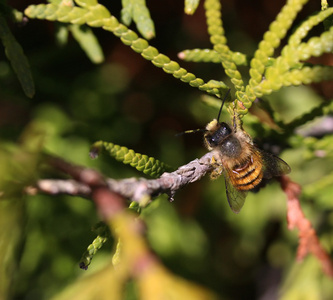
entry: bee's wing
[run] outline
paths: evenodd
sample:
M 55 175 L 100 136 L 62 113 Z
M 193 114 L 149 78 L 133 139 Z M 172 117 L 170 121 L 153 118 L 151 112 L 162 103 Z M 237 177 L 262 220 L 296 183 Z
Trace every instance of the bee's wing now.
M 261 155 L 263 159 L 265 168 L 264 171 L 263 177 L 267 179 L 269 179 L 276 176 L 280 176 L 291 173 L 291 169 L 289 165 L 284 161 L 278 157 L 270 153 L 265 151 L 261 151 Z
M 247 195 L 247 191 L 240 191 L 235 188 L 230 181 L 228 175 L 224 173 L 225 180 L 226 194 L 229 205 L 233 212 L 237 214 L 239 213 L 245 202 L 245 199 Z

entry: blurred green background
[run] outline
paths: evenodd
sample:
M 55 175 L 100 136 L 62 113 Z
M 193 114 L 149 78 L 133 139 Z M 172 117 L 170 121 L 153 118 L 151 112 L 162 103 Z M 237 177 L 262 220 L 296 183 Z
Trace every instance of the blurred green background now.
M 30 19 L 23 27 L 10 23 L 12 32 L 22 46 L 30 63 L 36 86 L 36 94 L 31 100 L 25 96 L 2 50 L 0 57 L 0 130 L 2 147 L 9 148 L 21 143 L 23 133 L 28 136 L 32 125 L 44 129 L 43 150 L 75 163 L 95 168 L 111 178 L 139 177 L 143 174 L 105 156 L 93 161 L 88 156 L 90 144 L 98 140 L 109 141 L 148 155 L 177 167 L 206 153 L 200 134 L 175 137 L 176 133 L 191 129 L 202 128 L 217 115 L 217 109 L 204 104 L 201 92 L 164 73 L 123 44 L 113 35 L 100 29 L 93 29 L 104 52 L 105 61 L 99 64 L 92 63 L 76 41 L 70 35 L 67 43 L 60 45 L 56 37 L 60 24 Z M 185 188 L 177 194 L 172 204 L 163 195 L 141 212 L 148 228 L 147 237 L 152 247 L 167 266 L 175 273 L 206 286 L 224 297 L 231 299 L 331 299 L 333 295 L 333 282 L 323 274 L 318 261 L 312 255 L 299 264 L 295 260 L 298 242 L 297 233 L 288 231 L 286 220 L 286 200 L 277 183 L 273 183 L 258 193 L 249 195 L 240 215 L 232 213 L 226 200 L 223 179 L 211 181 L 208 177 Z M 13 299 L 48 299 L 77 278 L 94 272 L 109 262 L 113 243 L 111 239 L 94 258 L 87 272 L 79 269 L 78 264 L 82 254 L 96 235 L 90 230 L 99 220 L 93 203 L 85 199 L 63 196 L 37 195 L 24 197 L 20 216 L 4 217 L 11 208 L 1 206 L 2 230 L 17 236 L 18 244 L 14 259 L 17 263 L 11 274 Z M 211 47 L 206 29 L 203 7 L 199 8 L 194 16 L 184 16 L 182 1 L 146 1 L 156 26 L 157 37 L 150 43 L 172 59 L 177 60 L 177 53 L 185 49 Z M 251 55 L 266 29 L 285 1 L 238 1 L 223 4 L 224 24 L 231 49 Z M 268 98 L 272 106 L 284 120 L 289 121 L 301 115 L 333 95 L 331 84 L 284 89 Z M 333 170 L 332 155 L 321 158 L 311 156 L 306 147 L 285 150 L 281 156 L 292 168 L 291 178 L 306 188 L 314 185 Z M 333 246 L 333 219 L 332 184 L 303 198 L 302 207 L 316 229 L 326 249 L 331 253 Z M 226 80 L 222 68 L 217 64 L 181 63 L 186 69 L 205 80 Z M 300 14 L 298 22 L 320 8 L 318 3 L 311 1 Z M 22 12 L 32 1 L 10 1 L 10 5 Z M 102 2 L 117 16 L 121 8 L 120 3 Z M 255 136 L 256 126 L 244 119 L 245 127 Z M 20 163 L 4 152 L 2 160 L 13 159 L 13 165 Z M 3 167 L 3 174 L 9 170 Z

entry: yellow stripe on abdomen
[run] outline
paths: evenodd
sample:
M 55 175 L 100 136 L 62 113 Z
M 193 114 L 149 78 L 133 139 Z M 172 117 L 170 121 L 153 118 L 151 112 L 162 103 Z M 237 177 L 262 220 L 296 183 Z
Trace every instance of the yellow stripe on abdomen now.
M 251 163 L 246 164 L 246 168 L 238 169 L 232 171 L 233 173 L 233 178 L 231 178 L 231 180 L 236 189 L 245 191 L 250 190 L 254 188 L 261 182 L 263 175 L 262 168 L 262 164 L 258 163 L 252 163 L 252 160 Z

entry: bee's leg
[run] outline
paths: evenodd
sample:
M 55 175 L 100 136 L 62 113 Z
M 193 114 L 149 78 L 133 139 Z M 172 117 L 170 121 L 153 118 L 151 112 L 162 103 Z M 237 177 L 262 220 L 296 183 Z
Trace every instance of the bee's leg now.
M 211 162 L 211 163 L 214 168 L 214 169 L 211 173 L 210 175 L 211 179 L 216 179 L 220 176 L 221 176 L 223 171 L 223 167 L 217 162 L 214 156 L 213 155 Z
M 220 165 L 219 167 L 215 168 L 211 173 L 210 175 L 211 179 L 216 179 L 220 176 L 222 175 L 223 169 Z

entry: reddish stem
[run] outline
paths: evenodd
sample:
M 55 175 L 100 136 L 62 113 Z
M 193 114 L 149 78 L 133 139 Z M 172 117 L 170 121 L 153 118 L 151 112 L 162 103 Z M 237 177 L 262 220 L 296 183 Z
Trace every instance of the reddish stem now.
M 323 270 L 328 276 L 333 277 L 333 264 L 328 254 L 321 245 L 316 233 L 309 220 L 307 219 L 302 210 L 299 199 L 301 193 L 301 189 L 300 185 L 290 180 L 289 176 L 282 176 L 280 181 L 282 189 L 283 189 L 287 196 L 287 213 L 288 229 L 291 230 L 295 228 L 299 229 L 299 245 L 297 253 L 297 260 L 301 260 L 310 252 L 318 258 L 322 265 Z

